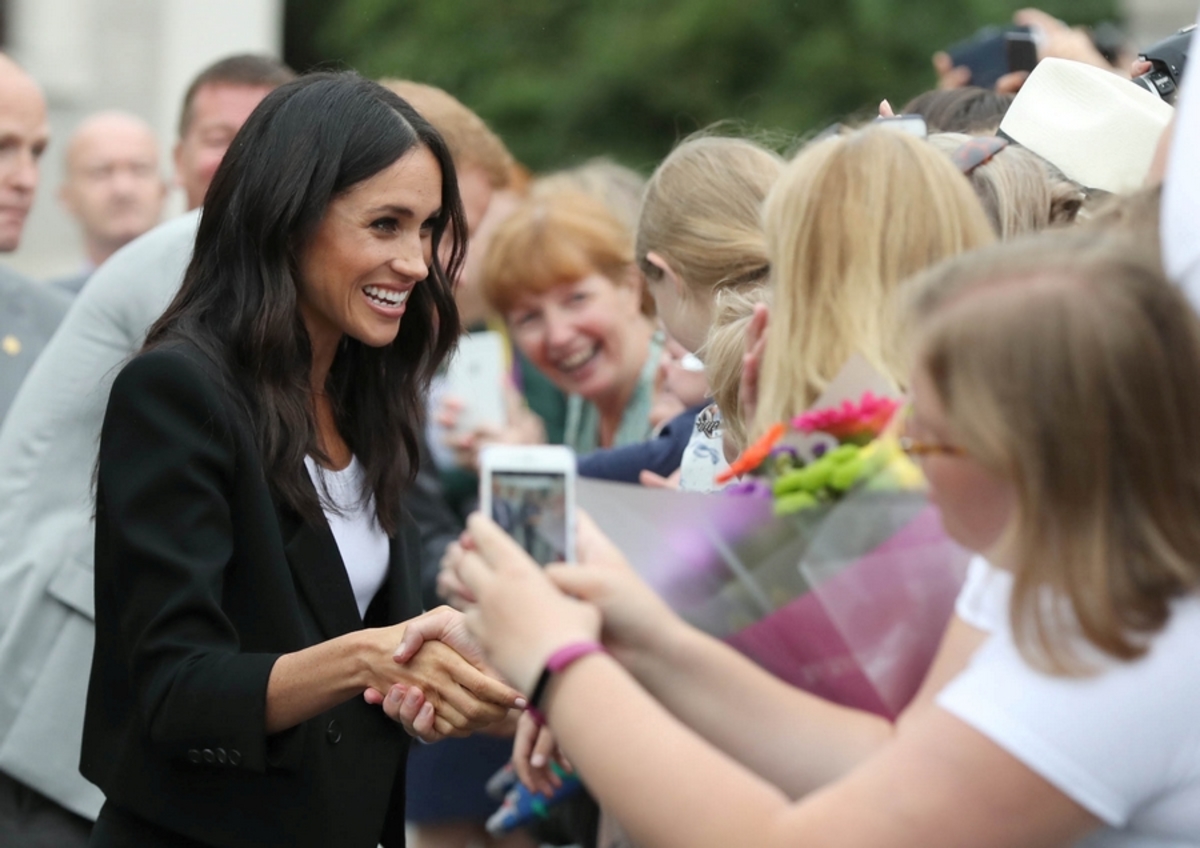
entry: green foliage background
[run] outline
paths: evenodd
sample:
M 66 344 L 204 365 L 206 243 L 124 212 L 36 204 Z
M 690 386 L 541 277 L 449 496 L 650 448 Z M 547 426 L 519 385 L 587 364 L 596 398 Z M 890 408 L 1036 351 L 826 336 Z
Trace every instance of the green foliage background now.
M 352 67 L 369 76 L 406 77 L 444 87 L 484 117 L 523 163 L 536 170 L 567 166 L 601 153 L 648 172 L 678 138 L 717 121 L 733 118 L 751 128 L 804 135 L 888 97 L 897 107 L 936 82 L 930 63 L 932 53 L 990 23 L 1005 23 L 1024 3 L 1007 0 L 829 0 L 823 3 L 785 0 L 287 0 L 287 58 L 296 67 Z M 1044 0 L 1040 7 L 1076 25 L 1116 19 L 1116 0 Z

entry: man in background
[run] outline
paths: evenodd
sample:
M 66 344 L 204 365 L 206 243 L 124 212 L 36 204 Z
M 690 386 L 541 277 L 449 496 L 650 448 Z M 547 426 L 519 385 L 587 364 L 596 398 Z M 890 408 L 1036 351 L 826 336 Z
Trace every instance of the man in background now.
M 69 140 L 65 158 L 65 178 L 60 190 L 60 200 L 82 230 L 86 255 L 84 268 L 76 274 L 54 281 L 54 285 L 73 296 L 78 293 L 92 272 L 120 248 L 157 225 L 161 217 L 167 187 L 160 172 L 157 138 L 149 124 L 133 115 L 114 110 L 91 115 L 79 125 Z
M 295 77 L 293 72 L 272 58 L 250 54 L 240 54 L 218 61 L 203 71 L 194 79 L 185 95 L 179 123 L 179 139 L 174 149 L 175 180 L 186 194 L 186 209 L 191 210 L 201 207 L 209 185 L 231 141 L 257 105 L 273 89 Z
M 85 845 L 105 797 L 78 772 L 86 689 L 94 643 L 92 502 L 90 488 L 100 428 L 111 383 L 123 363 L 141 347 L 146 331 L 178 290 L 191 255 L 199 213 L 191 213 L 161 225 L 118 251 L 94 273 L 13 403 L 13 414 L 0 430 L 0 846 L 72 848 Z M 176 162 L 179 182 L 198 204 L 230 141 L 254 107 L 271 89 L 295 76 L 283 64 L 264 56 L 236 56 L 209 67 L 196 78 L 185 97 Z
M 0 53 L 0 254 L 17 250 L 35 194 L 39 177 L 39 160 L 50 140 L 45 99 L 36 83 L 8 57 Z M 0 266 L 0 419 L 1 423 L 25 376 L 61 321 L 68 304 L 65 298 Z

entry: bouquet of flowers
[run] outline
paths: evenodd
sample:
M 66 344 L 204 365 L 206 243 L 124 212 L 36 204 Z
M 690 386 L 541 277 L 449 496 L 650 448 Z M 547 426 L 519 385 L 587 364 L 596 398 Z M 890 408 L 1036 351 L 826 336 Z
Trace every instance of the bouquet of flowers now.
M 965 572 L 968 554 L 944 535 L 936 509 L 927 502 L 921 473 L 902 451 L 894 432 L 901 403 L 884 392 L 863 388 L 865 363 L 851 363 L 814 409 L 772 429 L 730 465 L 729 477 L 741 478 L 723 492 L 710 495 L 658 491 L 607 493 L 606 484 L 580 481 L 579 500 L 669 604 L 693 625 L 731 644 L 785 680 L 827 699 L 894 718 L 914 695 L 934 656 Z

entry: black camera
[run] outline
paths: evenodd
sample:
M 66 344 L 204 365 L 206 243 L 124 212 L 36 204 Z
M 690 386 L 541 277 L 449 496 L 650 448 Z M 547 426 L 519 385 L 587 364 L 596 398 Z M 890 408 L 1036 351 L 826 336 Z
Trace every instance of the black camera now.
M 1133 82 L 1158 95 L 1170 105 L 1175 103 L 1179 83 L 1183 76 L 1187 61 L 1187 55 L 1195 25 L 1191 25 L 1175 34 L 1151 46 L 1141 53 L 1139 58 L 1152 64 L 1152 69 L 1143 75 L 1133 79 Z

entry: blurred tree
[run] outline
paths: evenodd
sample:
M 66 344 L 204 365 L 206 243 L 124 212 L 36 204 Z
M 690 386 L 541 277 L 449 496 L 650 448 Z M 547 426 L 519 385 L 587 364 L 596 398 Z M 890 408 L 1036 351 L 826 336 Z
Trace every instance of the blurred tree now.
M 320 64 L 355 67 L 366 75 L 407 77 L 445 87 L 482 115 L 524 163 L 537 170 L 574 164 L 594 155 L 607 154 L 633 167 L 649 171 L 680 136 L 729 118 L 749 126 L 803 136 L 887 97 L 898 106 L 936 82 L 930 63 L 932 53 L 990 23 L 1004 23 L 1026 3 L 1019 0 L 842 0 L 820 3 L 789 0 L 443 0 L 287 0 L 287 58 L 300 69 Z M 1115 18 L 1116 0 L 1043 0 L 1041 7 L 1078 25 Z

